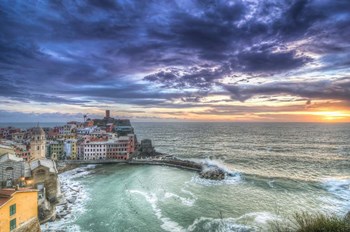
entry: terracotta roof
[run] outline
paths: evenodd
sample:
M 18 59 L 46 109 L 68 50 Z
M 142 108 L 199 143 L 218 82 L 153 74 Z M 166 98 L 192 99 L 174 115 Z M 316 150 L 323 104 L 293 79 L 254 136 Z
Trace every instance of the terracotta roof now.
M 12 188 L 13 189 L 0 189 L 0 196 L 3 197 L 8 197 L 12 196 L 12 194 L 16 192 L 16 190 Z
M 13 188 L 8 188 L 6 189 L 0 189 L 0 207 L 2 206 L 12 199 L 12 196 L 17 192 L 36 192 L 39 190 L 35 189 L 25 188 L 20 188 L 17 190 L 16 190 Z
M 17 190 L 13 188 L 6 188 L 4 189 L 0 189 L 0 197 L 8 197 L 12 196 L 15 192 L 33 192 L 38 191 L 37 189 L 29 188 L 20 188 Z
M 0 207 L 6 203 L 12 198 L 10 197 L 0 197 Z

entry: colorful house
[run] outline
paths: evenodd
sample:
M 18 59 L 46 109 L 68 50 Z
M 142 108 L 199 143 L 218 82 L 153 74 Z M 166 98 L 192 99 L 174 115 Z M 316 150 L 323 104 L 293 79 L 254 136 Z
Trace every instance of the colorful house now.
M 17 189 L 0 189 L 0 232 L 8 232 L 22 227 L 23 226 L 27 226 L 30 221 L 37 220 L 38 210 L 38 191 L 34 189 L 21 188 Z

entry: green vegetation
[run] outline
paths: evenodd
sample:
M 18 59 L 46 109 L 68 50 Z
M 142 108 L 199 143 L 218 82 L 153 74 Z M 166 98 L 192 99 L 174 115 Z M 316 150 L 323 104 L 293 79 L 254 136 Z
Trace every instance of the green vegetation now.
M 290 219 L 285 222 L 278 221 L 274 222 L 271 226 L 272 231 L 279 232 L 350 232 L 350 216 L 349 214 L 343 218 L 336 216 L 330 216 L 319 213 L 317 214 L 311 214 L 304 212 L 300 213 L 297 213 Z

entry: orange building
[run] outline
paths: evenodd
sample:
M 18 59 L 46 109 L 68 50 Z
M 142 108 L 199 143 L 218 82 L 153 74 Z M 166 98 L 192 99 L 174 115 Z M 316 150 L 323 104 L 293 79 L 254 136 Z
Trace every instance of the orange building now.
M 0 232 L 8 232 L 21 227 L 25 223 L 32 220 L 36 219 L 38 215 L 38 191 L 35 189 L 21 188 L 19 189 L 0 189 Z

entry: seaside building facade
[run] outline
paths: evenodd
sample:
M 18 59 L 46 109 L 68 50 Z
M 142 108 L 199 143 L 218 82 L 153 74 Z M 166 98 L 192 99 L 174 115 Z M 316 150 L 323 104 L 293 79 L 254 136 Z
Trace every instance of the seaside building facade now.
M 124 160 L 129 159 L 130 154 L 131 154 L 135 151 L 136 141 L 136 137 L 134 134 L 130 134 L 126 136 L 121 136 L 117 138 L 113 139 L 101 140 L 88 140 L 82 143 L 78 147 L 78 151 L 79 159 L 88 160 L 111 159 L 122 159 Z
M 51 141 L 48 146 L 48 151 L 49 155 L 48 155 L 51 159 L 55 160 L 63 158 L 64 152 L 64 140 L 57 140 L 55 141 Z
M 40 230 L 38 220 L 37 221 L 38 213 L 38 191 L 35 189 L 19 188 L 17 189 L 10 188 L 6 189 L 0 189 L 0 232 L 8 232 L 20 228 L 24 231 L 32 231 L 33 227 L 35 227 Z M 28 226 L 32 220 L 36 225 L 31 227 Z

